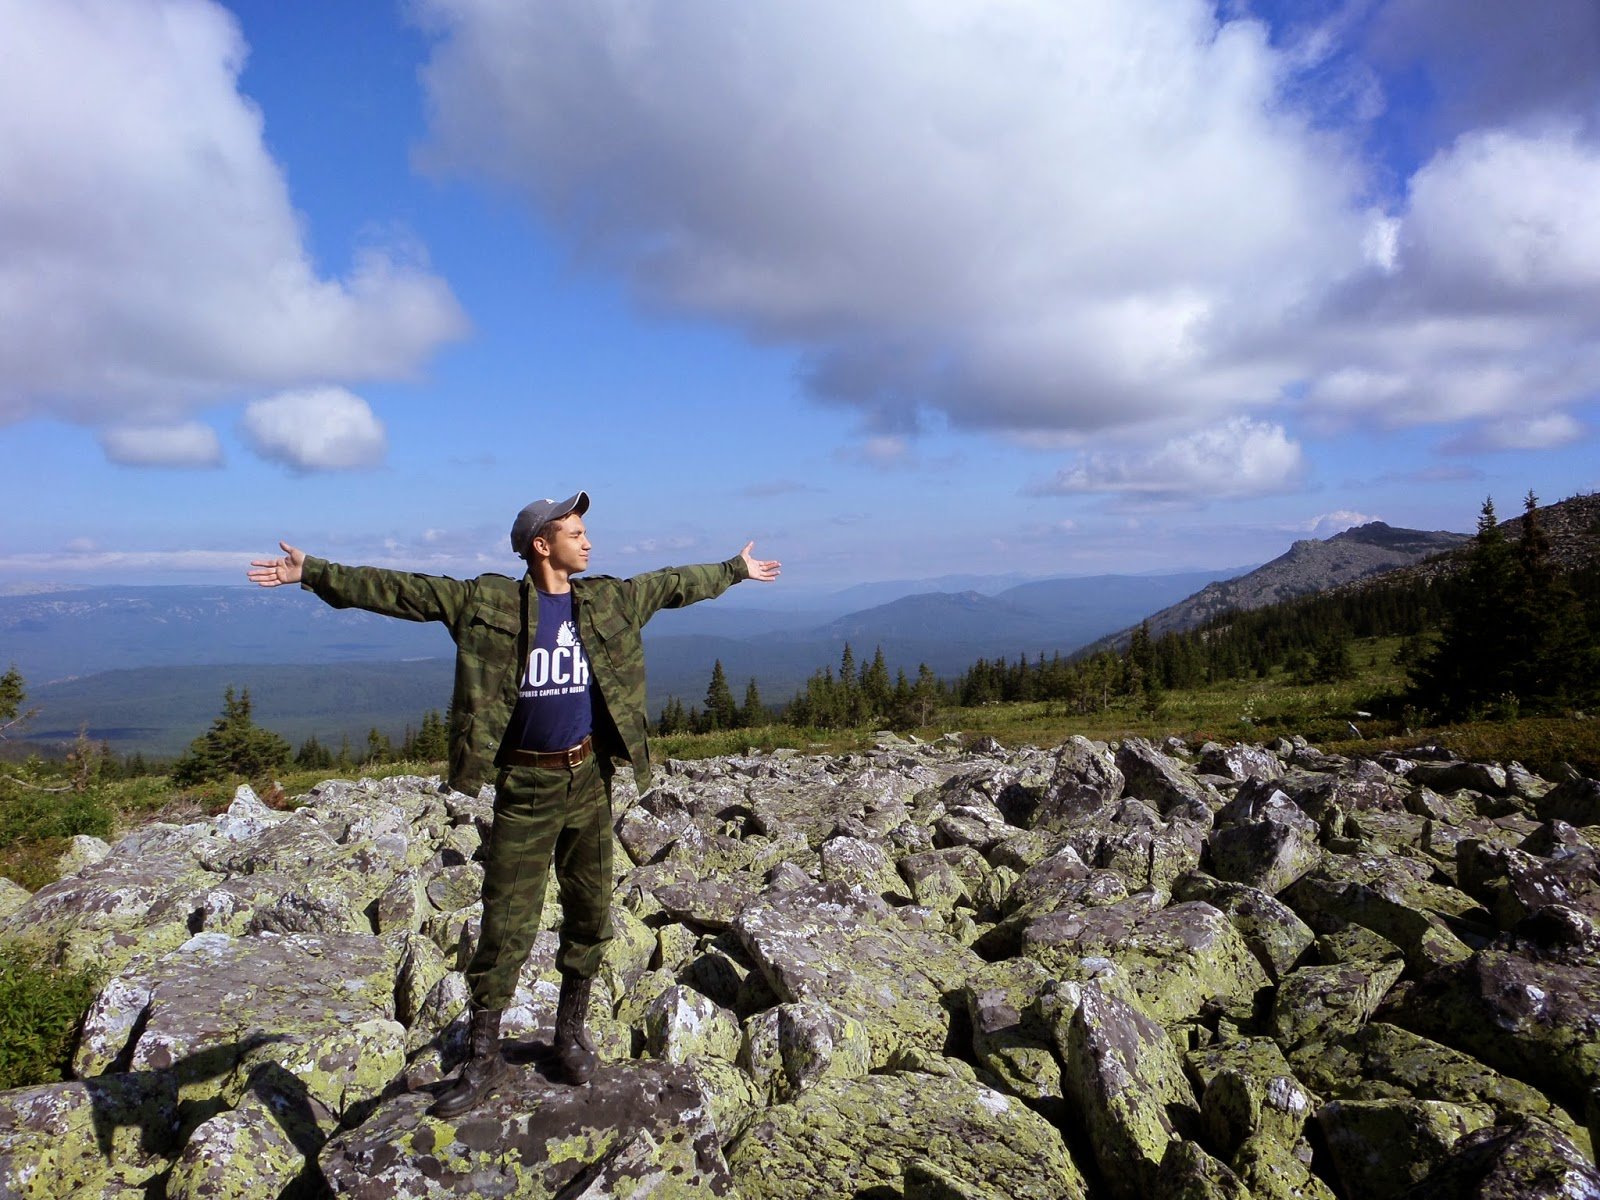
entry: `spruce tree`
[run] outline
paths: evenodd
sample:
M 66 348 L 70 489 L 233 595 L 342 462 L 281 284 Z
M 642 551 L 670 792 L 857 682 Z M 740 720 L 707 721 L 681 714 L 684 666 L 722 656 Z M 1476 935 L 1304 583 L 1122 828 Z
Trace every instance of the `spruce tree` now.
M 752 677 L 748 683 L 743 703 L 739 712 L 739 723 L 741 727 L 763 727 L 769 722 L 760 696 L 756 680 Z
M 289 760 L 292 748 L 283 737 L 254 725 L 248 688 L 236 696 L 233 687 L 228 687 L 225 692 L 223 712 L 214 720 L 210 730 L 193 741 L 187 751 L 172 767 L 173 781 L 182 786 L 239 776 L 249 779 L 260 779 L 272 771 L 281 769 Z
M 1457 578 L 1444 585 L 1448 590 L 1438 641 L 1414 668 L 1411 701 L 1444 717 L 1456 718 L 1515 703 L 1522 682 L 1507 632 L 1523 593 L 1520 566 L 1498 524 L 1492 498 L 1485 498 L 1465 567 Z
M 736 728 L 738 715 L 736 704 L 720 659 L 716 659 L 705 699 L 705 728 L 709 730 Z

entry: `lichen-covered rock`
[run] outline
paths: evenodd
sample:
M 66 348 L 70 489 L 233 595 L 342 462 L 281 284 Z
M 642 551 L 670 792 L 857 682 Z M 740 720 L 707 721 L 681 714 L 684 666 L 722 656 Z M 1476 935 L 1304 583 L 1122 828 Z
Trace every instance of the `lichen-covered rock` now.
M 1111 1193 L 1126 1200 L 1138 1200 L 1154 1191 L 1155 1179 L 1169 1142 L 1180 1133 L 1173 1115 L 1198 1108 L 1176 1047 L 1161 1026 L 1128 1002 L 1107 993 L 1095 982 L 1083 985 L 1078 1006 L 1068 1019 L 1057 1023 L 1054 1033 L 1063 1064 L 1063 1089 L 1085 1121 L 1089 1141 Z
M 874 1066 L 884 1064 L 901 1043 L 942 1049 L 950 1027 L 944 997 L 980 964 L 975 954 L 944 936 L 906 924 L 881 899 L 835 884 L 821 884 L 791 892 L 764 895 L 744 909 L 735 923 L 734 931 L 776 995 L 785 1002 L 820 1001 L 862 1021 L 872 1032 Z
M 1504 795 L 1509 789 L 1506 769 L 1498 764 L 1465 762 L 1417 762 L 1405 776 L 1412 783 L 1428 787 L 1438 792 L 1452 792 L 1465 789 L 1493 796 Z
M 651 1055 L 676 1063 L 682 1063 L 691 1057 L 716 1057 L 732 1061 L 739 1052 L 741 1036 L 739 1025 L 732 1014 L 701 994 L 678 985 L 667 989 L 652 1002 L 644 1014 L 646 1048 Z
M 1240 781 L 1251 779 L 1271 781 L 1282 777 L 1284 771 L 1281 759 L 1265 747 L 1240 744 L 1225 747 L 1210 741 L 1201 747 L 1198 768 L 1201 773 L 1220 776 Z
M 333 1114 L 305 1092 L 294 1077 L 270 1068 L 256 1072 L 238 1105 L 201 1123 L 188 1138 L 166 1181 L 166 1200 L 242 1200 L 284 1194 L 297 1179 L 320 1176 L 316 1157 L 337 1121 Z
M 57 857 L 54 866 L 58 877 L 76 874 L 85 868 L 103 861 L 110 853 L 110 846 L 100 838 L 79 833 L 71 838 L 66 849 Z
M 1592 916 L 1600 916 L 1600 853 L 1581 842 L 1561 846 L 1555 854 L 1543 856 L 1518 848 L 1493 845 L 1478 839 L 1466 839 L 1456 845 L 1458 870 L 1462 888 L 1484 903 L 1502 930 L 1509 929 L 1548 906 L 1557 904 L 1578 909 Z M 1540 830 L 1550 841 L 1559 835 L 1547 825 Z
M 1366 1100 L 1406 1098 L 1444 1101 L 1468 1107 L 1488 1108 L 1499 1124 L 1513 1124 L 1525 1117 L 1536 1117 L 1559 1127 L 1568 1137 L 1587 1141 L 1587 1136 L 1558 1105 L 1530 1085 L 1496 1071 L 1475 1057 L 1382 1020 L 1369 1022 L 1340 1043 L 1320 1046 L 1315 1053 L 1297 1057 L 1297 1065 L 1307 1083 L 1331 1098 Z
M 1125 794 L 1143 800 L 1164 812 L 1183 801 L 1194 801 L 1205 807 L 1221 799 L 1213 790 L 1200 783 L 1184 770 L 1180 761 L 1163 754 L 1143 738 L 1128 738 L 1118 750 L 1115 761 L 1125 780 Z
M 1207 1154 L 1196 1142 L 1181 1139 L 1169 1142 L 1154 1181 L 1151 1200 L 1252 1200 L 1251 1194 L 1244 1184 L 1228 1166 Z
M 834 882 L 854 887 L 887 900 L 911 900 L 911 892 L 883 847 L 872 841 L 856 837 L 839 836 L 830 838 L 820 846 L 821 876 L 825 882 Z
M 829 1200 L 841 1196 L 900 1194 L 906 1167 L 913 1160 L 935 1159 L 942 1175 L 958 1187 L 982 1189 L 1016 1200 L 1083 1200 L 1085 1185 L 1057 1130 L 1019 1100 L 952 1075 L 896 1073 L 820 1081 L 789 1104 L 776 1105 L 751 1123 L 727 1152 L 728 1161 L 743 1200 Z
M 381 1104 L 359 1127 L 337 1134 L 323 1149 L 320 1166 L 334 1195 L 362 1200 L 433 1200 L 438 1197 L 591 1195 L 610 1196 L 701 1197 L 731 1195 L 732 1184 L 700 1086 L 689 1067 L 641 1061 L 623 1066 L 602 1066 L 589 1085 L 574 1088 L 554 1083 L 532 1068 L 517 1065 L 509 1082 L 473 1111 L 451 1122 L 428 1116 L 431 1094 L 403 1094 Z
M 1600 965 L 1531 958 L 1506 949 L 1486 948 L 1462 964 L 1433 971 L 1421 979 L 1394 1008 L 1389 1020 L 1466 1052 L 1501 1072 L 1518 1078 L 1548 1081 L 1554 1097 L 1578 1108 L 1600 1074 Z
M 1056 751 L 1054 768 L 1033 809 L 1028 822 L 1031 828 L 1055 831 L 1065 831 L 1107 809 L 1122 796 L 1125 779 L 1109 751 L 1076 734 Z
M 1290 1149 L 1299 1141 L 1306 1121 L 1316 1105 L 1316 1099 L 1289 1070 L 1265 1077 L 1231 1067 L 1225 1067 L 1213 1075 L 1206 1085 L 1201 1101 L 1201 1122 L 1208 1144 L 1229 1159 L 1251 1138 L 1266 1137 Z
M 1230 1165 L 1255 1200 L 1336 1200 L 1333 1189 L 1311 1169 L 1312 1149 L 1305 1140 L 1292 1148 L 1271 1137 L 1258 1135 L 1246 1140 L 1232 1157 Z
M 1409 1200 L 1593 1200 L 1600 1195 L 1600 1171 L 1559 1132 L 1533 1117 L 1513 1124 L 1494 1126 L 1466 1134 L 1455 1143 L 1450 1155 L 1408 1194 Z
M 1437 910 L 1429 910 L 1428 903 L 1438 903 L 1442 893 L 1454 893 L 1445 903 L 1456 910 L 1451 916 L 1471 911 L 1477 906 L 1470 898 L 1442 885 L 1417 880 L 1412 886 L 1398 886 L 1385 882 L 1365 883 L 1355 879 L 1334 879 L 1322 875 L 1325 865 L 1297 880 L 1282 896 L 1313 929 L 1327 933 L 1352 922 L 1371 929 L 1402 948 L 1408 960 L 1422 967 L 1464 962 L 1474 953 L 1449 927 Z
M 1404 961 L 1397 959 L 1386 962 L 1321 964 L 1298 967 L 1281 981 L 1274 997 L 1271 1020 L 1274 1036 L 1286 1047 L 1329 1041 L 1352 1033 L 1369 1020 L 1404 970 Z
M 826 1005 L 814 1003 L 778 1005 L 747 1020 L 738 1059 L 755 1080 L 756 1086 L 776 1102 L 786 1102 L 806 1088 L 825 1078 L 855 1078 L 869 1073 L 873 1051 L 865 1024 Z
M 972 1032 L 972 1052 L 979 1064 L 1004 1085 L 1007 1090 L 1028 1100 L 1057 1099 L 1061 1097 L 1060 1066 L 1052 1045 L 1051 1023 L 1040 1010 L 1039 999 L 1055 982 L 1050 972 L 1029 958 L 1016 958 L 986 965 L 967 980 L 960 997 Z
M 1282 792 L 1274 791 L 1257 803 L 1242 805 L 1237 800 L 1223 811 L 1207 846 L 1212 872 L 1220 879 L 1241 883 L 1276 895 L 1320 863 L 1322 856 L 1319 825 Z
M 1314 943 L 1316 935 L 1286 904 L 1264 891 L 1238 883 L 1219 883 L 1197 873 L 1187 879 L 1174 896 L 1181 901 L 1204 900 L 1225 914 L 1240 932 L 1248 946 L 1275 983 L 1297 964 Z
M 1096 960 L 1109 959 L 1124 974 L 1146 1012 L 1162 1021 L 1173 1022 L 1195 1015 L 1206 1002 L 1218 997 L 1250 1003 L 1258 990 L 1269 985 L 1266 973 L 1232 923 L 1218 910 L 1202 901 L 1166 907 L 1129 921 L 1120 906 L 1050 915 L 1032 922 L 1023 933 L 1023 952 L 1065 978 L 1086 980 L 1099 970 Z
M 1462 1136 L 1491 1123 L 1490 1113 L 1444 1102 L 1405 1099 L 1373 1101 L 1330 1101 L 1319 1110 L 1316 1118 L 1345 1194 L 1383 1200 L 1400 1196 L 1445 1160 L 1450 1150 Z
M 260 1065 L 272 1062 L 300 1078 L 308 1093 L 341 1115 L 353 1103 L 377 1095 L 403 1067 L 406 1031 L 395 1018 L 396 951 L 377 937 L 360 935 L 235 938 L 202 933 L 145 969 L 137 987 L 122 986 L 132 1000 L 144 990 L 145 1004 L 129 1024 L 127 1004 L 96 1007 L 85 1025 L 75 1062 L 83 1073 L 104 1071 L 124 1062 L 133 1069 L 172 1073 L 185 1101 L 222 1097 L 228 1105 L 236 1102 L 249 1075 Z M 128 1043 L 117 1047 L 117 1031 L 126 1031 Z
M 0 1092 L 0 1195 L 28 1200 L 56 1200 L 59 1196 L 100 1195 L 114 1177 L 135 1184 L 152 1179 L 166 1169 L 166 1156 L 176 1151 L 179 1126 L 177 1083 L 170 1075 L 139 1072 Z
M 32 895 L 26 888 L 8 878 L 0 876 L 0 923 L 26 904 Z
M 1563 782 L 1536 801 L 1535 812 L 1541 821 L 1560 820 L 1576 826 L 1600 826 L 1600 779 L 1577 778 Z

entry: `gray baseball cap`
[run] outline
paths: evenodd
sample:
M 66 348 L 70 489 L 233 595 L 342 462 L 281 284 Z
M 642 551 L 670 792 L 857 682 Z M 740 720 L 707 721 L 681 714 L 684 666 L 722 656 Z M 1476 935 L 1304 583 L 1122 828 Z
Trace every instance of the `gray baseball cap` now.
M 526 557 L 532 537 L 548 522 L 562 518 L 572 513 L 584 514 L 589 507 L 589 497 L 585 491 L 581 491 L 564 500 L 543 499 L 530 503 L 519 512 L 511 529 L 510 538 L 514 553 Z

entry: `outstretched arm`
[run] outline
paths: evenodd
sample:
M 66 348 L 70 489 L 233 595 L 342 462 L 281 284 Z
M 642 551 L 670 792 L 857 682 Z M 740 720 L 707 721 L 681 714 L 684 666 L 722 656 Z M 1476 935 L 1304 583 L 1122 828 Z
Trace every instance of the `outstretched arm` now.
M 781 563 L 777 560 L 756 560 L 752 554 L 754 543 L 753 541 L 746 544 L 740 554 L 749 572 L 749 579 L 765 582 L 774 581 L 781 574 Z
M 279 544 L 284 553 L 282 558 L 253 560 L 246 576 L 259 586 L 268 587 L 300 583 L 302 579 L 303 567 L 306 557 L 305 552 L 280 540 Z

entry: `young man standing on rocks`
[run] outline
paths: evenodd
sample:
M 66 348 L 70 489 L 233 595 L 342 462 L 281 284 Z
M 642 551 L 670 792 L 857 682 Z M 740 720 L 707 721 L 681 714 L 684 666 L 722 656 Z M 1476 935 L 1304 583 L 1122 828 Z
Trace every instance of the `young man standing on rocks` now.
M 528 565 L 521 581 L 492 573 L 464 580 L 332 563 L 280 542 L 284 557 L 254 561 L 248 577 L 265 588 L 298 582 L 335 608 L 353 607 L 410 620 L 443 622 L 458 646 L 449 735 L 449 784 L 474 795 L 495 769 L 496 800 L 486 855 L 481 935 L 466 974 L 472 997 L 469 1057 L 453 1086 L 432 1106 L 434 1114 L 450 1118 L 476 1107 L 507 1078 L 510 1068 L 499 1052 L 499 1023 L 537 932 L 549 865 L 554 864 L 563 914 L 558 957 L 561 979 L 554 1046 L 560 1075 L 571 1084 L 591 1078 L 597 1058 L 584 1026 L 592 981 L 612 933 L 609 912 L 613 876 L 610 783 L 615 758 L 629 761 L 642 792 L 650 776 L 641 627 L 657 611 L 716 597 L 741 579 L 775 580 L 781 563 L 752 558 L 753 543 L 722 563 L 669 568 L 626 578 L 575 578 L 588 567 L 590 545 L 582 519 L 590 500 L 582 491 L 562 501 L 538 500 L 518 513 L 511 531 L 512 548 Z

